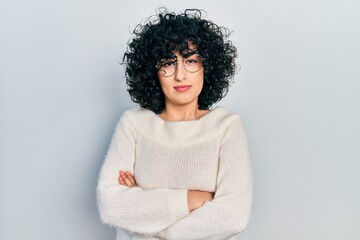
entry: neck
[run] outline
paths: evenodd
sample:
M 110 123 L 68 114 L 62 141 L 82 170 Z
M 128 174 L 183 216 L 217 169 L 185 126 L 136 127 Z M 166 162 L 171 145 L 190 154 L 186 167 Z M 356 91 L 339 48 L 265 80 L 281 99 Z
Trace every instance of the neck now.
M 163 119 L 167 121 L 181 121 L 196 120 L 200 118 L 208 112 L 208 110 L 200 110 L 198 109 L 198 105 L 196 102 L 196 104 L 180 106 L 175 106 L 168 104 L 166 104 L 165 109 L 159 116 Z

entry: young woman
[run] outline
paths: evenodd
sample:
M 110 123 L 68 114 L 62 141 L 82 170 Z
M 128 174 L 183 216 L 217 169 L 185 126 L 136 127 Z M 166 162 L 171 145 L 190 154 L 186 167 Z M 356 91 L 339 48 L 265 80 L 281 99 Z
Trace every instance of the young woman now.
M 170 13 L 165 10 L 134 30 L 134 36 L 129 45 L 124 57 L 128 90 L 133 101 L 139 104 L 139 108 L 126 111 L 121 118 L 117 126 L 99 176 L 97 191 L 99 211 L 102 221 L 117 228 L 117 238 L 122 240 L 133 239 L 149 240 L 154 239 L 201 239 L 212 240 L 235 239 L 236 235 L 245 229 L 250 217 L 252 201 L 252 178 L 248 147 L 245 130 L 240 116 L 221 107 L 212 108 L 213 104 L 225 96 L 235 72 L 236 49 L 228 39 L 229 30 L 201 17 L 201 10 L 187 10 L 181 14 Z

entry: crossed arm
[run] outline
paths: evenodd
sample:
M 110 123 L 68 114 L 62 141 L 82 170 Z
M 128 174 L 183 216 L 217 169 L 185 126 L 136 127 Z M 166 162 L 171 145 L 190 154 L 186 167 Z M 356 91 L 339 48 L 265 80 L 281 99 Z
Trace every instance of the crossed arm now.
M 190 212 L 202 206 L 205 202 L 210 201 L 214 198 L 214 193 L 210 192 L 194 190 L 188 190 L 187 199 L 188 207 Z M 121 171 L 120 169 L 119 173 L 118 180 L 120 184 L 129 187 L 136 187 L 138 186 L 135 179 L 133 175 L 127 171 Z
M 123 119 L 118 126 L 100 174 L 97 190 L 100 214 L 103 222 L 132 232 L 137 236 L 144 237 L 155 237 L 161 239 L 183 240 L 198 239 L 216 240 L 229 238 L 244 230 L 249 220 L 252 200 L 252 185 L 251 170 L 245 132 L 244 133 L 240 119 L 235 119 L 231 127 L 223 137 L 219 153 L 219 166 L 215 193 L 196 191 L 185 189 L 170 189 L 164 188 L 147 190 L 137 186 L 136 180 L 130 173 L 118 172 L 120 170 L 132 170 L 134 163 L 134 148 L 135 136 L 131 128 L 125 127 L 127 119 Z M 138 206 L 142 207 L 140 212 Z

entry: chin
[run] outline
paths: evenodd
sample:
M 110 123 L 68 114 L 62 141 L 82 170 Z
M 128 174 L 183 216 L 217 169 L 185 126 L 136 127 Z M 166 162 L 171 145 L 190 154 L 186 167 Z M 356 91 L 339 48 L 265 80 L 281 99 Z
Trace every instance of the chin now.
M 197 103 L 198 102 L 197 99 L 192 99 L 188 100 L 184 100 L 176 101 L 173 102 L 175 105 L 182 106 L 190 105 L 194 103 L 195 102 Z

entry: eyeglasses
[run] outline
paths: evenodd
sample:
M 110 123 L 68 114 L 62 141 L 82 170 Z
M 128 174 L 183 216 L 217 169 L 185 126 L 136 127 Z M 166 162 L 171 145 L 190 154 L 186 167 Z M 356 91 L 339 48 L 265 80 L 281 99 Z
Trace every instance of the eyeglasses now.
M 175 58 L 171 59 L 164 59 L 160 60 L 156 66 L 159 72 L 162 76 L 169 77 L 173 75 L 176 71 L 178 66 L 178 61 L 182 61 L 185 70 L 190 73 L 194 73 L 199 71 L 203 66 L 203 61 L 202 57 L 198 54 L 194 54 L 190 56 L 185 58 L 179 59 Z

